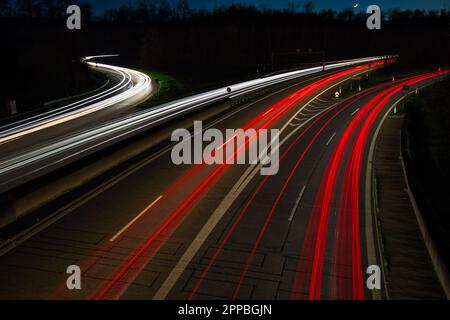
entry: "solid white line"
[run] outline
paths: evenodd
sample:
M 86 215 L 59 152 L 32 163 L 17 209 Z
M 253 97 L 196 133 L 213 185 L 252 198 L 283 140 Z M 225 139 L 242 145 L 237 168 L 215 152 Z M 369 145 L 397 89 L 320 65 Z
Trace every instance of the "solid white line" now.
M 327 106 L 327 103 L 318 103 L 314 101 L 315 102 L 313 102 L 308 105 L 315 109 L 322 108 Z
M 163 197 L 164 196 L 160 195 L 150 204 L 143 210 L 134 218 L 126 225 L 112 237 L 109 241 L 112 242 L 118 237 L 125 231 L 135 222 L 141 217 Z
M 142 161 L 136 165 L 114 177 L 93 190 L 86 196 L 80 197 L 32 226 L 0 245 L 0 257 L 19 245 L 36 234 L 40 232 L 67 215 L 80 207 L 84 204 L 116 185 L 120 182 L 165 154 L 169 152 L 175 144 L 174 143 L 159 151 L 154 155 Z M 205 129 L 211 128 L 215 125 L 224 121 L 241 112 L 262 101 L 306 82 L 320 78 L 323 75 L 318 75 L 305 80 L 302 80 L 276 91 L 248 103 L 236 110 L 227 114 L 223 117 L 216 120 L 206 126 Z
M 356 110 L 351 113 L 352 116 L 357 113 L 360 109 L 361 108 L 357 108 Z
M 306 185 L 304 185 L 300 192 L 298 197 L 292 210 L 290 216 L 289 215 L 288 221 L 292 221 L 293 218 L 295 213 L 297 210 L 302 197 L 306 188 Z
M 172 289 L 187 267 L 209 236 L 212 231 L 223 217 L 231 205 L 236 199 L 240 193 L 254 177 L 261 166 L 261 163 L 254 168 L 255 165 L 251 165 L 244 174 L 247 177 L 243 183 L 237 182 L 216 209 L 186 250 L 175 266 L 166 278 L 161 286 L 153 297 L 153 299 L 160 300 L 165 299 Z M 279 136 L 287 128 L 292 120 L 299 115 L 306 106 L 321 95 L 343 82 L 349 80 L 346 78 L 336 83 L 320 92 L 300 108 L 285 124 L 279 131 Z M 325 109 L 310 118 L 287 134 L 279 143 L 278 148 L 280 148 L 290 137 L 312 120 L 325 111 Z M 247 175 L 247 171 L 252 172 Z M 357 74 L 367 72 L 365 71 Z
M 197 235 L 165 280 L 152 299 L 161 300 L 165 299 L 177 281 L 210 234 L 223 217 L 235 200 L 242 192 L 253 178 L 256 173 L 260 170 L 261 164 L 257 165 L 250 165 L 246 170 L 237 183 L 233 187 L 212 214 Z
M 336 132 L 334 132 L 327 142 L 326 145 L 327 147 L 329 145 L 332 140 L 336 135 Z
M 383 262 L 383 253 L 381 247 L 380 231 L 377 223 L 375 223 L 377 216 L 374 206 L 374 188 L 372 188 L 373 183 L 375 147 L 378 135 L 386 119 L 395 106 L 402 100 L 414 92 L 413 91 L 395 101 L 386 111 L 374 132 L 369 148 L 369 153 L 367 159 L 365 186 L 365 229 L 367 253 L 367 261 L 368 265 L 377 265 L 377 255 L 380 262 Z M 387 288 L 385 267 L 383 263 L 381 263 L 381 270 L 383 281 L 383 287 L 386 299 L 390 300 L 389 292 Z M 382 299 L 380 290 L 371 290 L 373 300 L 378 300 Z M 427 83 L 426 85 L 420 86 L 419 90 L 429 85 Z M 378 250 L 376 250 L 374 241 L 377 243 Z M 433 265 L 435 269 L 436 271 L 436 266 Z

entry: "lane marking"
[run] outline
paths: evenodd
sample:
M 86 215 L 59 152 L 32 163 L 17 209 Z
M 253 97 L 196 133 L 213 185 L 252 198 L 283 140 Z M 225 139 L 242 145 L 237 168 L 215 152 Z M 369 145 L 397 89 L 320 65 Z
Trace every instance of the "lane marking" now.
M 236 200 L 240 193 L 254 177 L 257 173 L 262 164 L 257 165 L 250 165 L 246 172 L 243 174 L 247 177 L 243 183 L 240 183 L 241 179 L 234 186 L 222 201 L 204 225 L 200 231 L 195 237 L 187 249 L 166 278 L 152 299 L 158 300 L 162 300 L 166 298 L 176 283 L 209 236 L 215 227 L 221 220 L 232 204 Z M 330 87 L 320 92 L 309 101 L 302 106 L 285 124 L 279 131 L 279 136 L 289 125 L 292 120 L 300 114 L 303 109 L 312 101 L 316 99 L 323 94 L 343 82 L 348 81 L 349 77 L 331 85 Z M 287 141 L 299 130 L 321 114 L 327 110 L 322 110 L 310 118 L 287 134 L 278 145 L 278 150 Z M 239 186 L 239 190 L 234 191 L 237 186 Z M 361 74 L 365 72 L 356 73 L 356 75 Z M 334 104 L 328 108 L 334 107 Z M 253 166 L 257 166 L 252 170 Z M 250 174 L 247 173 L 248 170 Z
M 313 102 L 309 104 L 310 107 L 315 108 L 321 108 L 326 106 L 328 104 L 322 103 Z
M 313 110 L 319 110 L 323 109 L 327 107 L 327 105 L 315 106 L 310 105 L 309 107 Z
M 175 144 L 175 142 L 158 151 L 154 154 L 144 159 L 136 165 L 126 170 L 97 187 L 88 194 L 74 200 L 70 203 L 26 229 L 6 241 L 0 245 L 0 256 L 2 256 L 36 234 L 44 230 L 48 227 L 93 199 L 141 169 L 160 157 L 169 152 Z M 258 103 L 282 92 L 316 79 L 323 77 L 323 75 L 319 75 L 296 82 L 295 83 L 250 102 L 218 119 L 205 127 L 207 129 L 212 127 L 217 124 L 226 120 Z
M 356 114 L 360 109 L 361 108 L 357 108 L 356 110 L 351 113 L 352 116 Z
M 172 270 L 164 282 L 153 297 L 154 300 L 164 300 L 168 295 L 193 258 L 219 222 L 221 221 L 223 217 L 239 195 L 246 187 L 260 169 L 261 165 L 250 165 L 238 181 L 218 206 L 191 243 L 188 248 Z
M 145 214 L 147 213 L 149 209 L 153 207 L 153 206 L 164 196 L 160 195 L 134 218 L 127 224 L 114 235 L 109 241 L 112 242 L 124 232 L 134 223 Z
M 298 208 L 302 197 L 303 197 L 304 192 L 306 188 L 306 185 L 304 185 L 300 192 L 298 197 L 297 198 L 294 206 L 288 219 L 288 221 L 292 221 L 296 211 L 297 211 Z
M 327 142 L 326 145 L 327 146 L 328 146 L 336 135 L 336 132 L 334 132 Z
M 383 281 L 383 286 L 385 297 L 388 301 L 390 299 L 389 292 L 387 287 L 385 266 L 382 263 L 378 264 L 378 261 L 383 261 L 383 255 L 379 228 L 377 222 L 376 224 L 377 214 L 374 205 L 374 190 L 373 186 L 374 170 L 375 145 L 380 131 L 387 117 L 394 107 L 395 105 L 415 91 L 412 91 L 394 102 L 382 117 L 372 137 L 369 149 L 367 160 L 365 183 L 365 230 L 367 253 L 367 261 L 368 265 L 382 265 L 381 270 Z M 382 296 L 380 290 L 371 290 L 373 300 L 381 300 Z M 419 90 L 432 84 L 427 84 L 418 87 Z M 375 243 L 376 241 L 377 249 Z

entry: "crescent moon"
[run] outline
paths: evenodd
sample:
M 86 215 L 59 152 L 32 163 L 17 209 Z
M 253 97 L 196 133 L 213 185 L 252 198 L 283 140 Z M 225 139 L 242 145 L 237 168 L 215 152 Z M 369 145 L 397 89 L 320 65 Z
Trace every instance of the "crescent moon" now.
M 354 3 L 353 7 L 356 8 L 358 7 L 358 3 Z

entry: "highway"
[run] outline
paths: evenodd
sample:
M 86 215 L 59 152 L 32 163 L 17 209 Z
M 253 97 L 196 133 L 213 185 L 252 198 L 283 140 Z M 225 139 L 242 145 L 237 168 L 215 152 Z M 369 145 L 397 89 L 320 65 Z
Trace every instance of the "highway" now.
M 364 63 L 378 63 L 388 57 L 369 57 L 279 74 L 244 82 L 177 100 L 145 110 L 134 112 L 124 116 L 119 116 L 114 112 L 137 104 L 147 98 L 152 91 L 151 79 L 139 72 L 128 69 L 100 64 L 87 61 L 92 67 L 109 68 L 126 75 L 118 93 L 111 96 L 108 91 L 99 102 L 95 96 L 73 106 L 50 112 L 28 122 L 9 126 L 0 136 L 0 192 L 5 192 L 101 150 L 168 122 L 220 101 L 240 98 L 271 86 L 324 71 L 332 71 L 336 69 Z M 113 112 L 113 117 L 106 115 L 100 111 Z
M 63 105 L 35 115 L 31 116 L 0 126 L 0 144 L 4 145 L 8 143 L 35 133 L 57 126 L 72 121 L 76 120 L 82 117 L 86 118 L 94 113 L 99 114 L 99 111 L 109 111 L 101 114 L 103 121 L 113 118 L 107 114 L 113 111 L 117 112 L 119 103 L 123 109 L 129 108 L 148 98 L 154 90 L 150 78 L 144 74 L 134 70 L 89 61 L 103 56 L 93 57 L 83 58 L 82 61 L 87 64 L 90 68 L 107 76 L 109 85 L 103 86 L 97 91 L 93 92 L 88 96 L 66 104 L 62 100 L 59 104 Z M 60 131 L 52 134 L 59 135 L 64 133 Z M 78 124 L 76 124 L 70 128 L 76 128 Z M 47 140 L 50 135 L 48 134 L 45 137 Z M 96 121 L 102 118 L 95 118 Z
M 276 175 L 260 176 L 259 165 L 173 165 L 170 156 L 172 145 L 164 147 L 107 180 L 86 187 L 79 197 L 68 203 L 54 207 L 52 223 L 44 223 L 40 229 L 20 239 L 0 256 L 0 298 L 5 299 L 327 299 L 360 299 L 383 298 L 383 291 L 372 292 L 365 287 L 365 270 L 368 265 L 381 263 L 373 224 L 372 199 L 366 188 L 371 177 L 366 173 L 371 141 L 378 125 L 390 108 L 405 94 L 404 85 L 408 85 L 410 90 L 432 84 L 441 73 L 432 73 L 381 84 L 343 99 L 334 99 L 334 91 L 352 76 L 366 73 L 377 65 L 352 67 L 286 88 L 246 103 L 207 123 L 207 127 L 223 130 L 230 128 L 280 128 L 280 169 Z M 82 289 L 70 291 L 66 286 L 66 267 L 73 264 L 80 265 L 82 272 Z
M 103 56 L 94 56 L 82 59 L 91 68 L 106 75 L 109 80 L 109 85 L 87 96 L 68 103 L 60 102 L 62 105 L 39 114 L 21 119 L 11 123 L 5 124 L 0 127 L 0 165 L 2 173 L 5 173 L 6 168 L 13 163 L 17 164 L 26 159 L 30 159 L 31 155 L 40 155 L 52 149 L 60 143 L 66 144 L 68 138 L 76 136 L 82 132 L 99 125 L 107 123 L 135 111 L 134 107 L 151 96 L 156 88 L 148 76 L 138 71 L 89 61 Z M 1 191 L 12 188 L 46 172 L 43 169 L 42 173 L 37 172 L 24 179 L 16 172 L 11 172 L 12 183 L 3 175 Z M 39 166 L 37 165 L 32 169 L 28 168 L 23 170 L 28 173 Z

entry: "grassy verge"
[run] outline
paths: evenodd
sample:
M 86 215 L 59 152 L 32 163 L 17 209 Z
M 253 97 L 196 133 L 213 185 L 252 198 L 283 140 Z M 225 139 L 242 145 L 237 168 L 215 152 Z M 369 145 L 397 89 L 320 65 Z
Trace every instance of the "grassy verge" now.
M 142 72 L 148 75 L 152 80 L 156 81 L 158 86 L 157 91 L 153 96 L 139 106 L 145 107 L 149 107 L 153 106 L 175 99 L 184 95 L 191 89 L 189 82 L 181 77 L 172 75 L 167 73 L 155 71 L 151 71 L 143 70 Z

